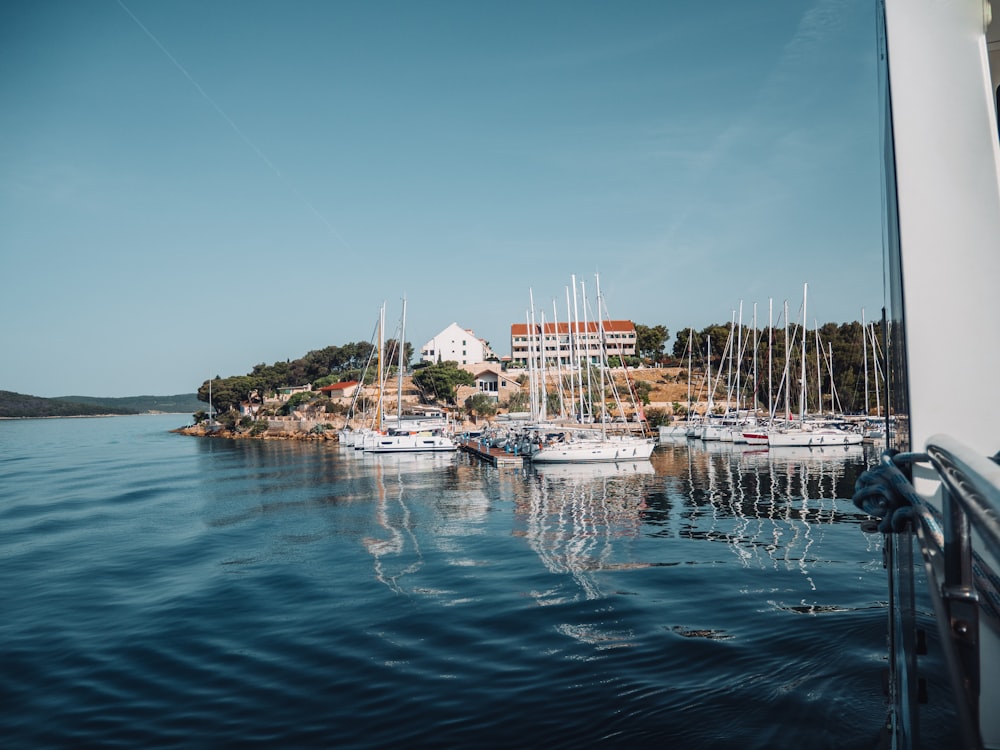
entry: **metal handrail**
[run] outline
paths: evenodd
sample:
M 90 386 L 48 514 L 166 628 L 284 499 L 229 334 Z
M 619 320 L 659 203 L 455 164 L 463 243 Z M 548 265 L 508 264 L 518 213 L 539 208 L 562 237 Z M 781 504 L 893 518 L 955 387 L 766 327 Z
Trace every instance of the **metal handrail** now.
M 945 435 L 935 435 L 928 440 L 925 454 L 900 454 L 888 460 L 897 465 L 930 463 L 942 484 L 940 515 L 918 495 L 909 481 L 904 482 L 900 492 L 911 502 L 915 517 L 920 519 L 919 537 L 931 588 L 931 598 L 941 634 L 946 665 L 956 697 L 956 704 L 965 747 L 982 748 L 982 740 L 979 731 L 981 594 L 974 573 L 974 567 L 996 577 L 973 547 L 973 529 L 981 544 L 996 560 L 1000 560 L 1000 465 L 975 453 L 959 441 Z
M 927 455 L 947 487 L 950 495 L 960 505 L 963 512 L 992 555 L 1000 561 L 1000 464 L 977 454 L 954 438 L 941 434 L 930 437 L 927 446 Z

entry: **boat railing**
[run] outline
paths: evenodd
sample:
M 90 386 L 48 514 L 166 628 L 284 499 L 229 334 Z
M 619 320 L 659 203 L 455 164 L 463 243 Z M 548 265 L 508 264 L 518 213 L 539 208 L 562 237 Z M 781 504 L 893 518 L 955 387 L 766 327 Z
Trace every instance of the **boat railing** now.
M 917 656 L 927 650 L 917 624 L 913 561 L 913 539 L 917 540 L 924 564 L 945 670 L 953 691 L 957 728 L 965 748 L 982 748 L 980 685 L 980 650 L 983 625 L 1000 631 L 1000 580 L 987 560 L 1000 561 L 1000 463 L 981 456 L 950 436 L 936 435 L 928 440 L 925 453 L 884 453 L 879 467 L 864 474 L 858 481 L 854 502 L 866 512 L 881 519 L 878 529 L 886 534 L 886 565 L 889 571 L 890 647 L 890 729 L 898 747 L 919 747 L 919 704 L 926 700 L 926 689 L 917 669 Z M 925 491 L 916 492 L 914 481 Z

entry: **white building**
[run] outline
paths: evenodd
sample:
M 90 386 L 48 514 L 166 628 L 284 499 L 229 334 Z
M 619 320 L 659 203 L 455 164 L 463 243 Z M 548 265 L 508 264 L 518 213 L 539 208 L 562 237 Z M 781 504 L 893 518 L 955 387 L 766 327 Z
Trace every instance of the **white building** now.
M 540 324 L 531 328 L 525 323 L 511 324 L 511 365 L 515 367 L 527 367 L 529 356 L 538 364 L 544 351 L 545 363 L 563 366 L 582 361 L 598 365 L 604 356 L 632 357 L 636 355 L 637 337 L 634 322 L 626 320 L 603 320 L 599 322 L 579 323 Z
M 459 327 L 457 323 L 453 323 L 422 346 L 420 354 L 422 361 L 432 363 L 453 361 L 461 365 L 477 363 L 496 358 L 488 343 L 484 340 L 476 337 L 472 330 Z

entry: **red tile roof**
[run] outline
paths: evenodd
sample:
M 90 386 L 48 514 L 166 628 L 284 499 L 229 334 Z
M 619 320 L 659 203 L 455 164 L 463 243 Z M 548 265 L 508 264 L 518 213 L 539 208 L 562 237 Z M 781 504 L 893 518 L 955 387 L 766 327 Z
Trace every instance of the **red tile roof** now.
M 339 390 L 345 390 L 351 387 L 359 385 L 359 381 L 346 381 L 344 382 L 336 383 L 321 387 L 319 390 L 323 392 L 329 392 Z
M 605 320 L 601 324 L 605 332 L 634 332 L 636 326 L 629 320 Z M 562 334 L 567 334 L 571 331 L 569 323 L 544 323 L 544 335 L 550 335 L 555 333 Z M 585 326 L 581 323 L 572 323 L 572 331 L 581 332 L 588 331 L 592 333 L 597 333 L 599 329 L 597 321 L 590 321 Z M 523 324 L 511 324 L 511 336 L 524 336 L 528 334 L 529 325 Z M 542 324 L 536 324 L 535 329 L 541 328 Z

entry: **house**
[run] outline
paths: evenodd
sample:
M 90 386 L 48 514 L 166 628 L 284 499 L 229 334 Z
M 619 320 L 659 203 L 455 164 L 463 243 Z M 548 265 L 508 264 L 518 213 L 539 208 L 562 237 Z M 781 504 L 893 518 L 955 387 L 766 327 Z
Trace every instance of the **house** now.
M 432 363 L 454 361 L 461 365 L 484 362 L 489 359 L 497 359 L 495 355 L 487 341 L 476 337 L 472 329 L 464 329 L 453 323 L 422 346 L 420 354 L 422 361 Z
M 360 385 L 360 381 L 346 381 L 344 382 L 330 384 L 319 388 L 319 391 L 329 396 L 331 400 L 348 399 L 352 399 L 357 392 Z
M 460 368 L 472 374 L 476 380 L 473 386 L 460 386 L 457 392 L 458 403 L 463 403 L 466 398 L 477 393 L 484 393 L 490 396 L 497 402 L 505 402 L 513 395 L 521 391 L 521 387 L 517 380 L 508 376 L 502 369 L 501 364 L 494 362 L 482 362 L 469 365 L 459 365 Z
M 277 388 L 277 399 L 281 402 L 287 402 L 291 396 L 297 393 L 308 392 L 312 391 L 312 384 L 305 384 L 307 385 L 295 386 L 287 386 Z
M 515 367 L 526 367 L 530 355 L 537 365 L 543 351 L 546 365 L 568 366 L 581 360 L 596 364 L 602 362 L 602 349 L 609 356 L 629 357 L 636 355 L 636 332 L 634 323 L 627 320 L 606 320 L 598 322 L 576 323 L 548 323 L 535 325 L 530 329 L 527 323 L 511 324 L 511 365 Z

